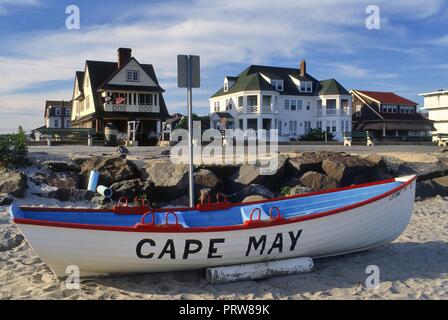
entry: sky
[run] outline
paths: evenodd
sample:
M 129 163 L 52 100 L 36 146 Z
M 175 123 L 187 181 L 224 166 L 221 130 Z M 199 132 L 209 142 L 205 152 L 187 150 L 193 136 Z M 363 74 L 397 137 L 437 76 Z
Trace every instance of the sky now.
M 20 124 L 28 131 L 44 124 L 44 100 L 71 100 L 75 70 L 83 70 L 85 60 L 117 61 L 117 47 L 130 47 L 139 62 L 153 64 L 161 85 L 166 91 L 164 95 L 169 112 L 186 113 L 186 90 L 177 88 L 177 54 L 196 54 L 201 56 L 201 87 L 193 92 L 194 112 L 203 115 L 208 113 L 208 98 L 222 86 L 225 75 L 236 76 L 249 65 L 254 64 L 298 68 L 301 59 L 307 60 L 307 72 L 319 80 L 336 78 L 345 88 L 378 91 L 392 91 L 416 102 L 423 103 L 419 93 L 448 88 L 448 1 L 440 0 L 246 0 L 138 1 L 100 0 L 96 1 L 72 0 L 0 0 L 0 133 L 15 131 Z M 80 29 L 72 30 L 66 29 L 66 7 L 75 4 L 80 11 Z M 374 29 L 366 27 L 366 20 L 372 22 L 371 4 L 380 9 L 373 21 L 378 23 Z

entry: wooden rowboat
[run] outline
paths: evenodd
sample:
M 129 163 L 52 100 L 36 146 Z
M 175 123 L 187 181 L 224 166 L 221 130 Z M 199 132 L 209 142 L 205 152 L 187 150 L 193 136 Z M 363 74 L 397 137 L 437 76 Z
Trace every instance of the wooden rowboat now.
M 179 208 L 168 210 L 153 210 L 146 206 L 135 207 L 120 205 L 108 210 L 49 208 L 11 206 L 10 213 L 31 246 L 57 276 L 64 277 L 68 266 L 77 265 L 82 276 L 123 273 L 161 272 L 204 268 L 214 266 L 229 265 L 305 256 L 312 258 L 337 255 L 364 250 L 387 243 L 395 239 L 403 232 L 410 220 L 413 208 L 415 192 L 415 176 L 400 178 L 315 193 L 242 204 L 233 204 L 225 202 L 202 204 L 194 208 Z

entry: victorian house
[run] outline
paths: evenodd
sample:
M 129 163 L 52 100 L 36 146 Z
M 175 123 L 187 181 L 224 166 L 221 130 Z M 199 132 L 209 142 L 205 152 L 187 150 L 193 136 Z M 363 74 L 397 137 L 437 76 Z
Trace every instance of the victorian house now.
M 278 129 L 279 140 L 298 139 L 312 129 L 332 132 L 337 140 L 343 140 L 343 132 L 351 132 L 351 116 L 352 98 L 349 92 L 335 79 L 331 79 L 319 81 L 306 72 L 306 61 L 302 60 L 298 68 L 288 68 L 252 65 L 247 68 L 237 76 L 225 76 L 222 88 L 210 97 L 210 121 L 213 128 L 222 129 L 226 128 L 237 129 L 263 129 L 267 130 Z
M 138 122 L 138 132 L 143 138 L 161 133 L 161 123 L 169 117 L 163 96 L 164 89 L 159 85 L 153 66 L 149 64 L 141 64 L 132 55 L 132 50 L 128 48 L 118 48 L 118 62 L 93 61 L 87 60 L 83 71 L 76 71 L 73 92 L 73 111 L 71 115 L 72 126 L 78 128 L 93 128 L 98 132 L 104 132 L 105 126 L 111 123 L 123 134 L 127 132 L 129 122 Z
M 71 121 L 72 101 L 45 101 L 45 110 L 44 114 L 45 120 L 45 128 L 54 129 L 63 129 L 71 127 Z

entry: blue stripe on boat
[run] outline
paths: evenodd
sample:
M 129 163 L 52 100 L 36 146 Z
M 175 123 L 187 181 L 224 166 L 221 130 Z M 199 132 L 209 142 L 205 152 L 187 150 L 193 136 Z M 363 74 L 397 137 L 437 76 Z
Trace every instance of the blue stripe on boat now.
M 254 208 L 260 208 L 262 220 L 269 219 L 269 209 L 275 206 L 279 208 L 283 218 L 289 218 L 302 216 L 336 209 L 364 201 L 384 193 L 399 186 L 403 182 L 391 182 L 383 184 L 323 194 L 298 198 L 285 199 L 262 204 L 234 207 L 224 210 L 205 212 L 199 212 L 195 210 L 182 212 L 176 212 L 180 224 L 186 227 L 202 227 L 239 225 L 250 219 L 250 214 Z M 112 212 L 62 212 L 40 211 L 22 211 L 19 207 L 11 206 L 10 213 L 16 218 L 29 219 L 34 220 L 107 226 L 117 226 L 130 227 L 141 221 L 141 215 L 117 215 Z M 155 214 L 155 224 L 165 224 L 165 212 L 160 212 Z M 167 220 L 171 224 L 175 224 L 175 219 L 174 215 L 170 215 Z M 258 212 L 253 215 L 253 220 L 258 220 Z M 148 216 L 145 222 L 150 222 L 152 218 Z M 272 213 L 276 216 L 277 212 Z

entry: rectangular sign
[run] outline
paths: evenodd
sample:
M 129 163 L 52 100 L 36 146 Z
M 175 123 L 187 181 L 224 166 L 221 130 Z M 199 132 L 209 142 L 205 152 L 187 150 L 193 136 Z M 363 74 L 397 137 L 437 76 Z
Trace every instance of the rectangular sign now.
M 178 55 L 178 88 L 189 88 L 189 77 L 191 80 L 191 88 L 200 88 L 200 57 L 198 56 Z

